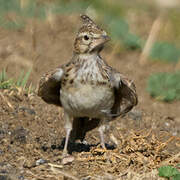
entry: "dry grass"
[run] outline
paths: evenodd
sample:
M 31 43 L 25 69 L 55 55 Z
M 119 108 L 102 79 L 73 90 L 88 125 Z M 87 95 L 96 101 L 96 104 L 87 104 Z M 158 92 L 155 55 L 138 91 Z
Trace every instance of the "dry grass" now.
M 136 132 L 132 131 L 127 137 L 121 137 L 121 147 L 113 150 L 105 150 L 97 147 L 91 148 L 90 152 L 82 152 L 76 155 L 75 159 L 75 163 L 80 164 L 85 164 L 89 163 L 89 166 L 93 166 L 97 168 L 96 172 L 90 170 L 88 176 L 79 177 L 79 175 L 75 175 L 70 171 L 67 170 L 66 165 L 50 163 L 34 168 L 30 174 L 29 170 L 30 177 L 36 178 L 37 175 L 32 172 L 43 172 L 43 174 L 38 176 L 41 179 L 46 178 L 63 179 L 72 179 L 74 180 L 81 179 L 102 180 L 107 179 L 124 180 L 122 179 L 133 180 L 146 179 L 157 180 L 164 179 L 159 177 L 158 178 L 158 173 L 157 168 L 162 165 L 169 164 L 174 165 L 180 161 L 180 153 L 173 155 L 165 151 L 169 143 L 176 142 L 180 142 L 180 139 L 176 137 L 170 137 L 167 141 L 163 142 L 159 141 L 157 137 L 150 131 L 148 133 L 142 132 Z M 99 173 L 99 169 L 104 169 L 104 173 Z

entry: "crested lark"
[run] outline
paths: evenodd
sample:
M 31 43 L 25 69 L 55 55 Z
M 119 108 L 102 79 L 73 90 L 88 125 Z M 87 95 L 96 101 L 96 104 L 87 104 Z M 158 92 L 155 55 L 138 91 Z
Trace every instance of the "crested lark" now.
M 101 58 L 100 53 L 105 43 L 110 40 L 106 32 L 99 27 L 86 15 L 81 15 L 81 17 L 83 24 L 78 33 L 75 39 L 73 57 L 67 64 L 62 65 L 56 69 L 45 74 L 40 80 L 38 94 L 45 102 L 61 106 L 64 110 L 64 114 L 66 135 L 63 153 L 67 154 L 68 141 L 71 140 L 79 139 L 83 140 L 87 131 L 97 127 L 100 134 L 101 146 L 105 148 L 104 136 L 103 135 L 109 121 L 125 114 L 133 108 L 137 103 L 137 97 L 134 83 L 111 67 Z

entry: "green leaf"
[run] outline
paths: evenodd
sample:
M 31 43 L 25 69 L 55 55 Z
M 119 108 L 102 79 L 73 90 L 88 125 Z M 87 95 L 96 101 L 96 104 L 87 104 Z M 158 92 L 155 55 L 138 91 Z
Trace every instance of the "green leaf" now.
M 178 170 L 175 168 L 171 166 L 163 166 L 158 169 L 159 174 L 157 174 L 161 177 L 171 178 L 169 177 L 171 177 L 179 174 L 180 176 L 180 174 Z
M 112 22 L 110 28 L 111 33 L 114 38 L 124 39 L 125 37 L 129 31 L 129 26 L 125 20 L 121 18 L 115 18 L 117 19 L 112 19 Z
M 0 71 L 0 82 L 3 82 L 7 80 L 8 79 L 6 74 L 6 70 L 4 68 L 1 73 Z
M 32 68 L 29 69 L 29 70 L 25 75 L 21 82 L 21 87 L 25 87 L 28 79 L 32 70 Z
M 21 74 L 20 74 L 16 83 L 17 86 L 21 86 L 21 83 L 24 75 L 24 71 L 21 71 Z
M 153 59 L 160 60 L 164 61 L 169 62 L 177 63 L 180 57 L 180 50 L 176 48 L 177 47 L 173 44 L 171 44 L 167 42 L 159 42 L 155 43 L 150 54 L 150 55 Z
M 157 73 L 153 74 L 149 77 L 148 82 L 147 90 L 150 94 L 150 95 L 158 100 L 161 100 L 169 102 L 170 101 L 176 100 L 180 100 L 180 80 L 179 82 L 180 76 L 180 72 L 177 72 L 173 73 Z
M 2 74 L 2 81 L 5 81 L 7 78 L 5 69 L 3 69 Z
M 24 74 L 24 71 L 21 72 L 20 76 L 19 76 L 17 81 L 13 79 L 8 79 L 6 73 L 5 69 L 2 70 L 4 71 L 0 72 L 0 89 L 10 89 L 14 87 L 20 87 L 25 88 L 29 77 L 32 69 L 30 68 L 28 72 Z M 28 92 L 30 92 L 32 88 L 31 86 L 29 90 L 29 87 L 27 87 Z
M 128 33 L 126 37 L 125 35 L 124 44 L 127 48 L 133 49 L 136 49 L 141 48 L 141 39 L 137 36 L 131 33 Z
M 180 173 L 175 175 L 174 175 L 172 179 L 173 180 L 180 180 Z

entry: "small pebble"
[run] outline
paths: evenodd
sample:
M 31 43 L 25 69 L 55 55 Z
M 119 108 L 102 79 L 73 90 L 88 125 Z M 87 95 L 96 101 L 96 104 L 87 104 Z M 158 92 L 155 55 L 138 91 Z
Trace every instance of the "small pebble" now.
M 0 149 L 0 155 L 4 154 L 4 151 Z
M 7 175 L 0 175 L 0 180 L 10 180 Z
M 81 178 L 81 180 L 89 180 L 93 177 L 90 176 L 85 177 Z
M 18 178 L 18 180 L 24 180 L 25 179 L 23 175 L 20 175 Z
M 37 113 L 33 110 L 35 109 L 31 109 L 26 107 L 21 106 L 23 107 L 19 107 L 19 111 L 22 111 L 27 113 L 31 115 L 35 115 Z
M 41 164 L 47 163 L 47 160 L 42 159 L 38 159 L 36 162 L 36 166 L 43 165 Z
M 172 134 L 173 136 L 177 136 L 177 132 L 173 132 Z
M 165 122 L 165 125 L 168 127 L 171 125 L 167 122 Z

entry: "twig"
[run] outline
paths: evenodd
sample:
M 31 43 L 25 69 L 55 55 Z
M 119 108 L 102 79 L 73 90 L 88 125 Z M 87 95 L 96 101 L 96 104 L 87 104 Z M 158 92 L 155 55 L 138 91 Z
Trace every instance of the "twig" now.
M 49 25 L 51 30 L 53 30 L 55 26 L 55 20 L 56 20 L 54 15 L 52 11 L 53 7 L 53 5 L 52 4 L 48 4 L 48 6 L 46 10 L 46 13 L 47 21 Z
M 170 162 L 171 161 L 173 161 L 179 157 L 180 157 L 180 151 L 178 154 L 174 155 L 174 156 L 167 159 L 163 161 L 159 164 L 161 166 L 166 164 Z
M 106 158 L 101 156 L 96 156 L 98 157 L 90 157 L 84 158 L 78 157 L 78 159 L 76 160 L 81 161 L 98 161 L 98 160 L 102 161 L 106 160 Z
M 0 94 L 0 95 L 2 98 L 11 109 L 14 110 L 13 106 L 12 105 L 8 100 L 2 93 L 1 91 Z
M 49 166 L 57 168 L 63 168 L 63 165 L 60 165 L 48 163 Z
M 118 147 L 119 143 L 119 142 L 115 136 L 111 133 L 110 136 L 110 138 Z
M 20 5 L 21 9 L 25 8 L 29 2 L 28 0 L 20 0 Z
M 158 152 L 163 149 L 163 148 L 167 146 L 168 143 L 175 139 L 175 137 L 174 136 L 170 137 L 166 142 L 160 144 L 157 148 L 156 152 Z
M 146 138 L 152 133 L 152 129 L 150 129 L 147 133 L 146 135 L 140 135 L 140 133 L 143 131 L 139 131 L 139 135 L 139 136 L 136 135 L 134 131 L 132 131 L 130 132 L 132 136 L 131 138 L 135 139 L 139 139 Z
M 163 16 L 161 13 L 156 20 L 155 20 L 153 24 L 149 35 L 145 45 L 139 61 L 140 65 L 143 65 L 147 63 L 147 59 L 149 55 L 153 45 L 154 44 L 156 40 L 160 30 L 163 24 Z

